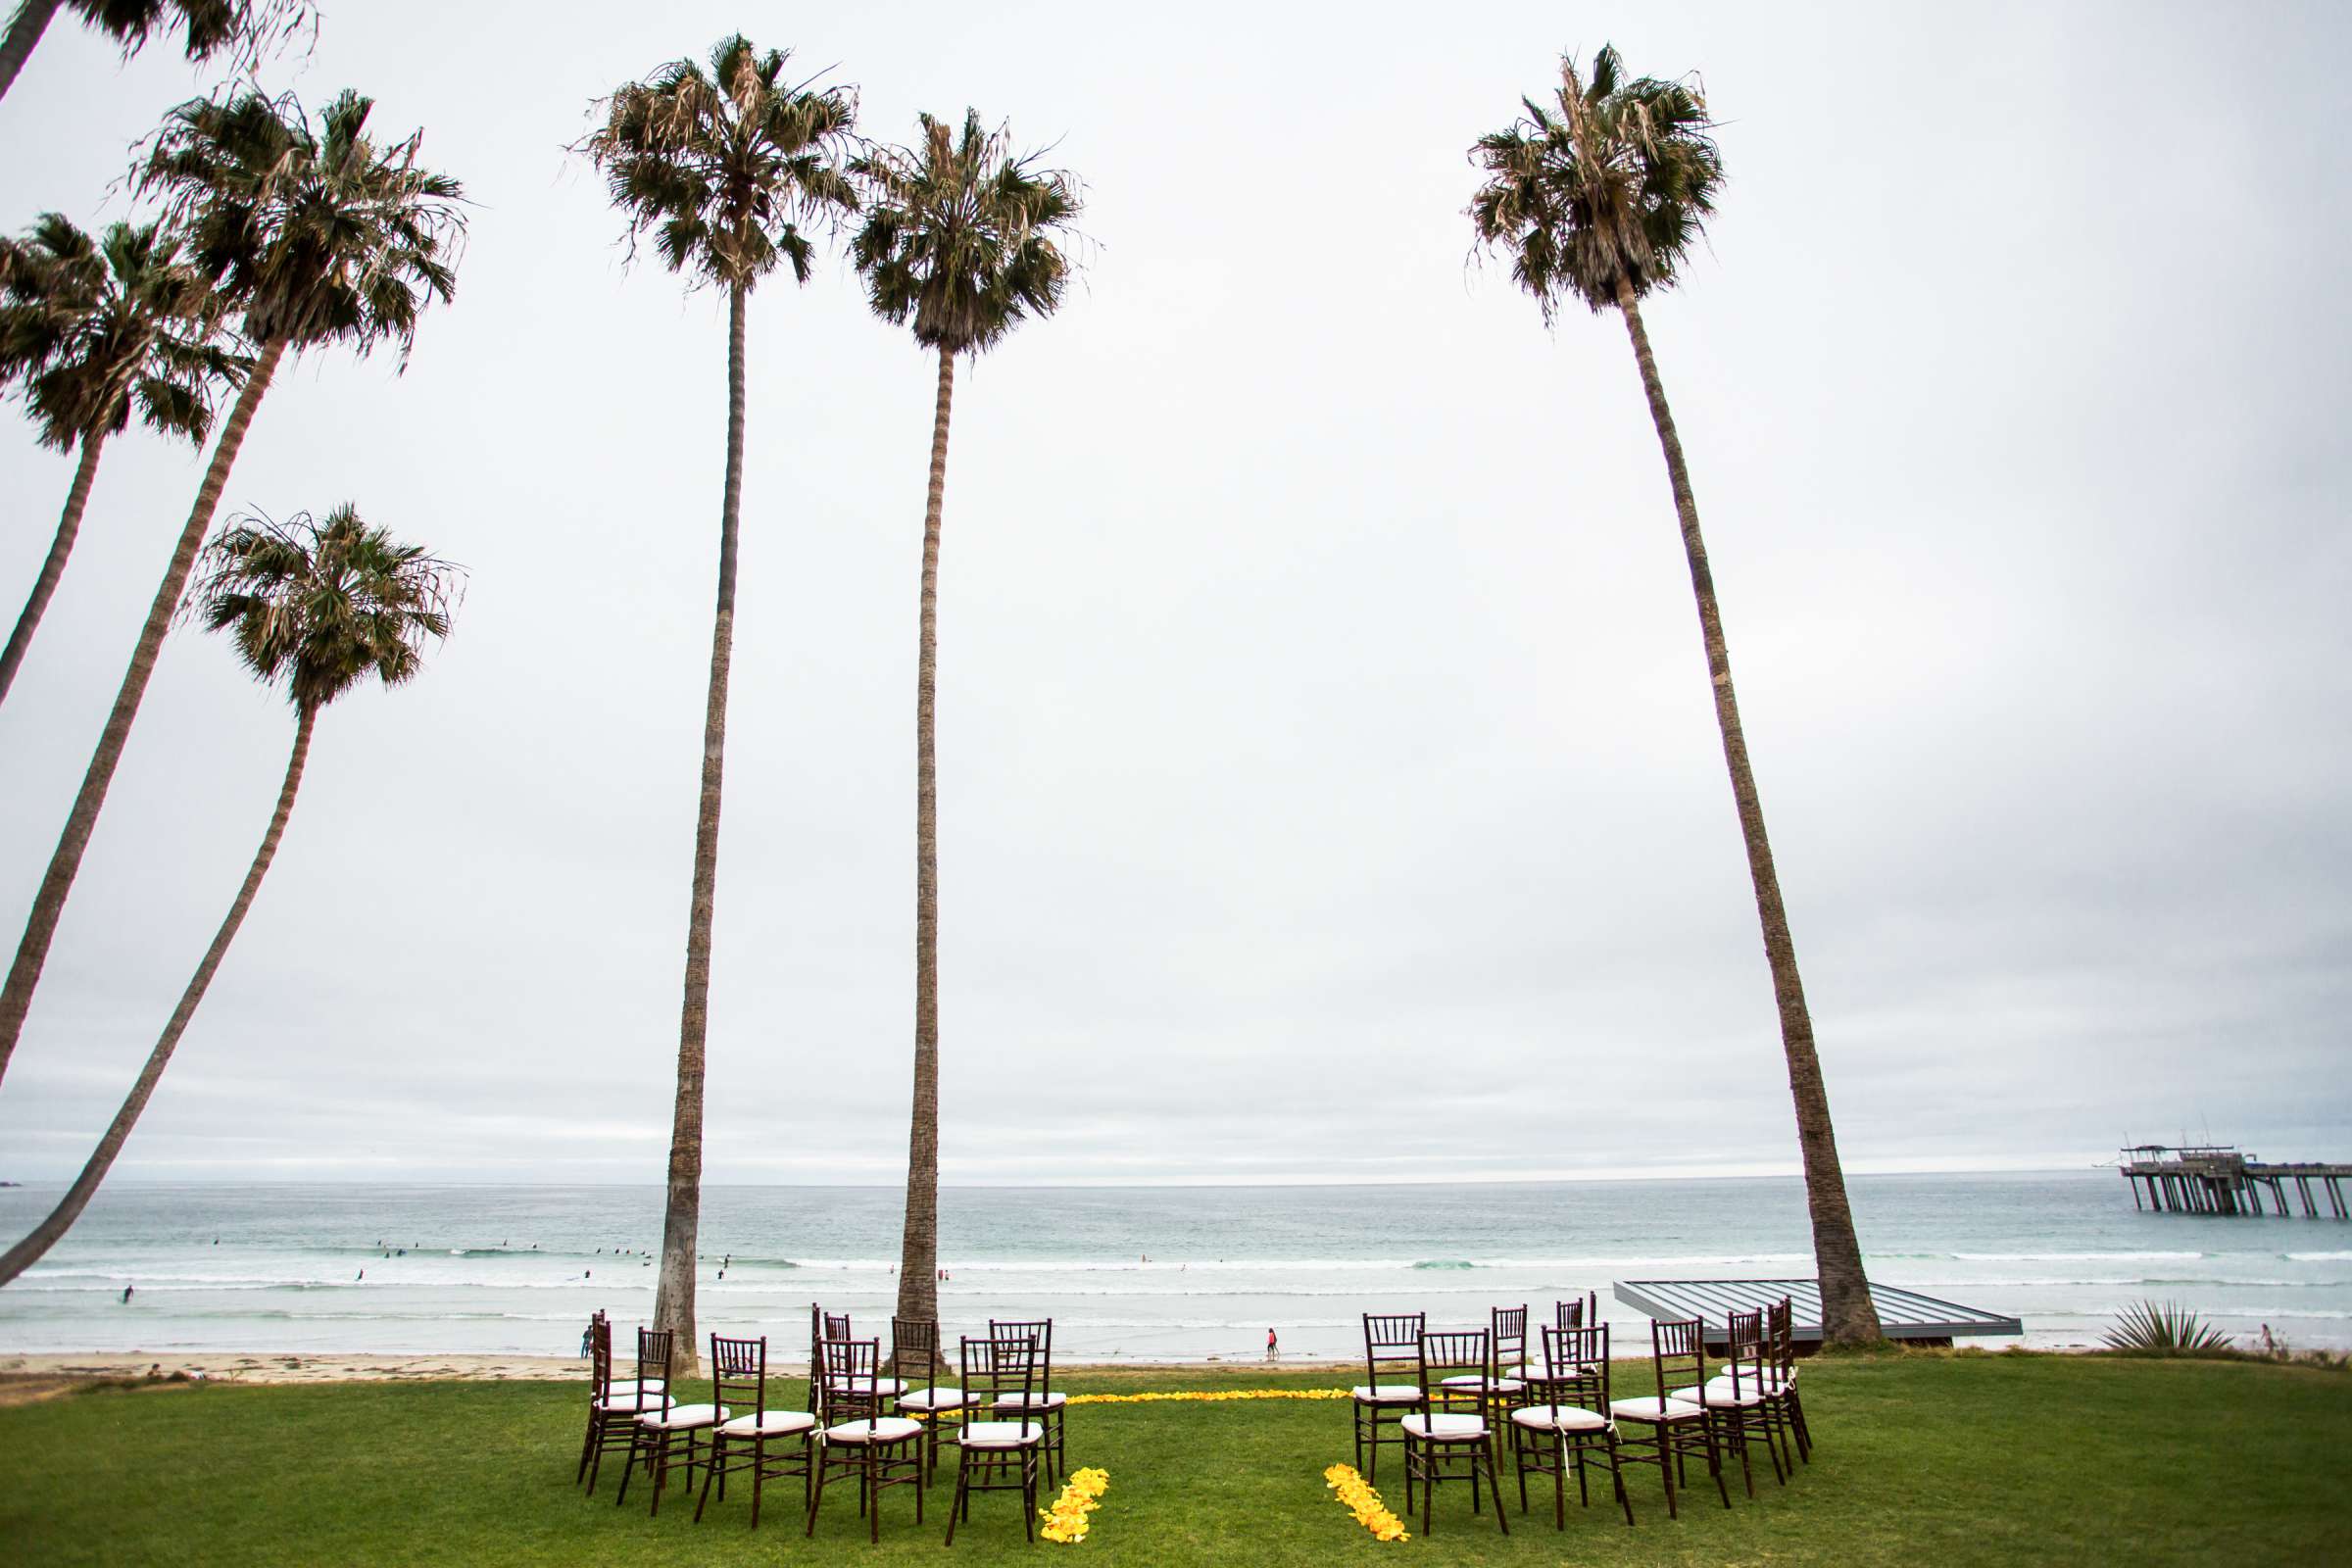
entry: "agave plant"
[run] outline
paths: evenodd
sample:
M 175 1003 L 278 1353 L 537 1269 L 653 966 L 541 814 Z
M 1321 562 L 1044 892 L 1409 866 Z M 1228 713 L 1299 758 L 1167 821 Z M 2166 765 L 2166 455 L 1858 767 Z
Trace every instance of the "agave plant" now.
M 2230 1336 L 2200 1319 L 2196 1314 L 2175 1303 L 2144 1300 L 2124 1309 L 2115 1325 L 2102 1338 L 2110 1349 L 2155 1355 L 2198 1354 L 2230 1348 Z

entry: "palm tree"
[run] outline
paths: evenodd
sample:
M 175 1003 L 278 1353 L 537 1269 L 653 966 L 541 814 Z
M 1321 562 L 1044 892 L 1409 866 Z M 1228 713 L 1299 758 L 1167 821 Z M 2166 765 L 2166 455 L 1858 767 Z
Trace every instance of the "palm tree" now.
M 216 385 L 238 380 L 247 361 L 218 344 L 212 290 L 200 270 L 179 258 L 180 242 L 154 224 L 114 223 L 97 242 L 57 213 L 48 213 L 21 239 L 0 241 L 0 379 L 18 383 L 45 446 L 81 452 L 63 514 L 36 582 L 0 658 L 0 700 L 4 700 L 60 578 L 76 535 L 106 439 L 124 428 L 134 406 L 150 428 L 202 445 L 211 422 Z
M 955 360 L 995 347 L 1025 318 L 1049 316 L 1061 299 L 1072 267 L 1056 237 L 1082 211 L 1078 182 L 1066 172 L 1039 168 L 1037 154 L 1015 156 L 1005 126 L 989 133 L 969 109 L 960 129 L 922 114 L 915 148 L 874 148 L 852 166 L 867 189 L 867 213 L 852 251 L 877 316 L 895 324 L 910 324 L 916 343 L 937 356 L 937 385 L 921 567 L 916 720 L 917 742 L 915 1046 L 907 1189 L 898 1304 L 902 1318 L 937 1319 L 938 1101 L 938 898 L 934 721 L 938 569 Z
M 1724 750 L 1745 846 L 1776 995 L 1806 1179 L 1827 1336 L 1835 1343 L 1868 1343 L 1884 1338 L 1867 1287 L 1799 972 L 1740 722 L 1718 604 L 1685 460 L 1641 314 L 1640 299 L 1672 284 L 1711 211 L 1724 174 L 1702 91 L 1690 81 L 1624 80 L 1621 57 L 1606 45 L 1594 57 L 1590 83 L 1580 78 L 1573 56 L 1563 58 L 1556 115 L 1531 99 L 1511 126 L 1479 138 L 1470 155 L 1487 179 L 1467 209 L 1481 245 L 1511 255 L 1513 276 L 1538 302 L 1547 325 L 1564 300 L 1578 299 L 1596 313 L 1613 306 L 1625 321 L 1666 463 L 1696 602 Z
M 713 46 L 708 72 L 690 59 L 670 62 L 646 81 L 626 83 L 604 102 L 604 122 L 579 147 L 606 175 L 612 202 L 626 214 L 629 244 L 648 231 L 668 269 L 726 291 L 729 311 L 728 416 L 715 609 L 708 690 L 662 1250 L 657 1284 L 656 1327 L 674 1331 L 688 1376 L 696 1365 L 695 1300 L 706 1044 L 727 703 L 734 616 L 746 413 L 746 316 L 750 292 L 781 264 L 804 285 L 810 275 L 814 248 L 803 225 L 824 223 L 855 208 L 857 195 L 839 166 L 856 116 L 853 91 L 785 82 L 786 51 L 760 52 L 741 34 Z
M 175 109 L 153 138 L 136 182 L 140 192 L 164 196 L 169 220 L 182 226 L 192 259 L 241 318 L 243 335 L 258 352 L 215 447 L 192 510 L 147 615 L 100 740 L 44 875 L 0 996 L 0 1075 L 16 1049 L 57 927 L 168 629 L 238 452 L 280 361 L 287 353 L 340 344 L 365 354 L 389 341 L 408 353 L 419 315 L 431 301 L 451 298 L 453 249 L 464 228 L 459 182 L 416 164 L 420 133 L 381 146 L 366 130 L 371 100 L 346 90 L 322 111 L 316 135 L 297 101 L 248 92 L 223 102 L 196 100 Z
M 17 1277 L 66 1233 L 94 1195 L 146 1105 L 244 918 L 278 849 L 304 771 L 317 718 L 324 708 L 373 674 L 387 688 L 407 682 L 420 669 L 423 642 L 447 637 L 457 568 L 364 522 L 348 503 L 318 523 L 302 514 L 283 526 L 259 517 L 241 519 L 210 545 L 211 571 L 196 592 L 208 629 L 229 631 L 241 662 L 266 686 L 282 686 L 294 707 L 297 727 L 283 781 L 263 840 L 231 906 L 124 1102 L 74 1182 L 34 1231 L 0 1257 L 0 1287 Z
M 126 58 L 139 52 L 151 34 L 175 23 L 183 29 L 186 55 L 191 62 L 204 62 L 225 51 L 239 67 L 251 66 L 298 32 L 315 26 L 316 15 L 308 0 L 23 0 L 0 37 L 0 95 L 4 97 L 63 3 L 86 22 L 116 40 Z
M 138 53 L 151 34 L 176 23 L 184 31 L 186 56 L 192 62 L 203 62 L 226 50 L 241 65 L 254 63 L 302 28 L 314 24 L 315 14 L 307 0 L 23 0 L 0 38 L 0 97 L 5 95 L 63 3 L 89 24 L 116 40 L 125 57 Z

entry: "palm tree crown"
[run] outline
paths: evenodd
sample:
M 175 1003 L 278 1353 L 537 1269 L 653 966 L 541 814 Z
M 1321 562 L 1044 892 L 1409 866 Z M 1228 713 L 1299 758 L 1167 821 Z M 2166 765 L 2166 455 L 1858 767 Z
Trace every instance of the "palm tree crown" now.
M 420 669 L 423 640 L 447 638 L 459 568 L 364 521 L 348 502 L 318 522 L 305 513 L 282 524 L 258 515 L 241 518 L 208 546 L 209 568 L 192 601 L 209 630 L 228 630 L 242 662 L 264 684 L 283 685 L 298 710 L 317 712 L 372 672 L 386 686 L 402 685 Z
M 84 437 L 116 434 L 124 428 L 134 406 L 152 429 L 202 444 L 211 423 L 217 388 L 240 380 L 248 360 L 216 343 L 215 300 L 203 271 L 180 258 L 180 242 L 154 224 L 114 223 L 95 241 L 61 215 L 49 212 L 20 239 L 0 239 L 0 381 L 19 382 L 43 443 L 65 452 Z
M 646 81 L 626 84 L 606 101 L 607 121 L 579 146 L 607 175 L 612 202 L 628 215 L 630 241 L 650 230 L 667 268 L 723 286 L 750 286 L 783 263 L 806 284 L 814 250 L 802 225 L 856 209 L 858 193 L 839 167 L 856 114 L 856 96 L 848 89 L 782 83 L 788 51 L 760 52 L 739 33 L 713 46 L 708 72 L 692 60 L 676 60 Z
M 151 34 L 175 20 L 184 27 L 186 54 L 191 61 L 203 61 L 234 41 L 249 24 L 252 7 L 243 0 L 70 0 L 72 10 L 88 24 L 121 43 L 125 56 L 139 52 Z
M 164 195 L 170 216 L 185 223 L 192 257 L 243 315 L 245 334 L 257 344 L 280 340 L 293 349 L 338 340 L 365 352 L 384 341 L 410 348 L 419 313 L 434 299 L 448 301 L 454 292 L 454 251 L 465 229 L 460 182 L 416 164 L 421 132 L 382 147 L 366 130 L 373 100 L 347 89 L 327 104 L 314 134 L 298 99 L 247 92 L 224 102 L 197 99 L 174 109 L 152 140 L 136 182 L 139 193 Z
M 1467 209 L 1481 244 L 1512 253 L 1514 280 L 1536 297 L 1547 322 L 1565 297 L 1579 298 L 1595 312 L 1618 305 L 1621 282 L 1637 299 L 1672 282 L 1690 246 L 1699 238 L 1723 180 L 1723 168 L 1701 88 L 1690 82 L 1643 77 L 1624 82 L 1622 59 L 1606 45 L 1593 58 L 1590 84 L 1580 79 L 1573 58 L 1563 58 L 1557 116 L 1526 98 L 1524 119 L 1478 139 L 1470 156 L 1488 177 Z
M 868 213 L 852 245 L 855 264 L 866 277 L 872 309 L 891 323 L 910 324 L 919 345 L 969 356 L 991 347 L 1028 315 L 1045 316 L 1057 307 L 1072 269 L 1054 232 L 1075 220 L 1083 205 L 1076 178 L 1065 172 L 1036 168 L 1036 155 L 1013 155 L 1005 128 L 985 132 L 976 112 L 968 110 L 959 134 L 944 122 L 922 114 L 918 148 L 877 148 L 857 159 L 851 169 L 868 187 Z

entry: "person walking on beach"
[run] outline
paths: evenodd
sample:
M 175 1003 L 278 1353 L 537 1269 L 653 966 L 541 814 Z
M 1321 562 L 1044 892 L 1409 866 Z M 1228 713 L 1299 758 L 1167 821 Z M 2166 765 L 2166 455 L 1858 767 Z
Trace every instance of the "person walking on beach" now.
M 1278 1355 L 1278 1342 L 1276 1332 L 1271 1326 L 1268 1331 L 1266 1346 L 1266 1359 L 1275 1359 Z

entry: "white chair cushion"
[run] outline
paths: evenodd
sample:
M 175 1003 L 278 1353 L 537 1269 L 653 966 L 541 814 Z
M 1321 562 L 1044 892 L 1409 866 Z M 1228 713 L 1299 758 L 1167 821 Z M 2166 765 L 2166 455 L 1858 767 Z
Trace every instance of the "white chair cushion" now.
M 888 1377 L 874 1379 L 873 1391 L 878 1397 L 891 1397 L 904 1394 L 909 1386 L 904 1381 Z M 855 1380 L 845 1377 L 832 1377 L 827 1380 L 828 1391 L 839 1395 L 863 1394 L 863 1379 Z
M 1432 1414 L 1414 1413 L 1404 1417 L 1399 1425 L 1411 1436 L 1439 1442 L 1484 1440 L 1488 1430 L 1486 1422 L 1479 1416 L 1464 1414 Z
M 1611 1400 L 1610 1413 L 1616 1418 L 1651 1423 L 1702 1420 L 1704 1412 L 1698 1405 L 1672 1398 L 1662 1401 L 1654 1396 Z
M 905 1417 L 883 1417 L 870 1421 L 860 1419 L 825 1429 L 824 1441 L 830 1444 L 855 1445 L 889 1445 L 919 1437 L 923 1429 L 919 1422 Z
M 1026 1408 L 1057 1408 L 1065 1404 L 1067 1399 L 1066 1394 L 1054 1392 L 1030 1395 Z M 1023 1408 L 1023 1396 L 1016 1395 L 1005 1395 L 998 1397 L 994 1402 L 994 1408 L 1004 1410 Z
M 1531 1430 L 1560 1432 L 1605 1431 L 1611 1424 L 1607 1418 L 1595 1412 L 1581 1407 L 1552 1405 L 1528 1407 L 1512 1411 L 1510 1419 L 1516 1424 Z
M 1558 1381 L 1593 1375 L 1597 1369 L 1588 1364 L 1566 1363 L 1556 1373 L 1544 1363 L 1531 1363 L 1527 1365 L 1511 1368 L 1504 1374 L 1506 1378 L 1528 1382 Z
M 636 1395 L 632 1394 L 598 1402 L 595 1407 L 602 1414 L 641 1414 L 668 1408 L 676 1402 L 665 1395 L 654 1394 Z
M 680 1431 L 717 1426 L 730 1418 L 728 1407 L 705 1403 L 685 1405 L 676 1405 L 664 1411 L 650 1412 L 639 1417 L 639 1425 L 650 1430 Z
M 899 1408 L 938 1412 L 959 1408 L 967 1401 L 961 1390 L 954 1388 L 934 1388 L 929 1390 L 916 1389 L 898 1399 Z
M 1523 1391 L 1524 1385 L 1514 1379 L 1502 1378 L 1488 1379 L 1482 1374 L 1462 1374 L 1444 1379 L 1441 1386 L 1448 1389 L 1473 1390 L 1484 1388 L 1496 1395 L 1514 1394 Z
M 763 1413 L 737 1417 L 724 1423 L 720 1429 L 722 1435 L 733 1437 L 764 1437 L 787 1436 L 814 1429 L 816 1423 L 813 1415 L 805 1411 L 771 1410 Z
M 1357 1386 L 1350 1390 L 1351 1396 L 1357 1402 L 1382 1404 L 1419 1404 L 1424 1396 L 1418 1386 L 1402 1385 L 1378 1385 L 1374 1386 Z
M 1783 1392 L 1787 1386 L 1775 1375 L 1768 1373 L 1761 1381 L 1743 1373 L 1739 1381 L 1742 1392 L 1753 1391 L 1769 1396 Z M 1711 1402 L 1714 1398 L 1716 1390 L 1720 1388 L 1728 1395 L 1734 1383 L 1729 1373 L 1712 1377 L 1706 1385 Z
M 614 1379 L 608 1386 L 609 1396 L 618 1396 L 637 1392 L 658 1393 L 664 1391 L 666 1386 L 663 1379 Z
M 1764 1402 L 1766 1395 L 1752 1383 L 1743 1380 L 1736 1396 L 1730 1378 L 1712 1380 L 1704 1387 L 1703 1399 L 1699 1389 L 1677 1390 L 1669 1396 L 1674 1399 L 1705 1404 L 1712 1407 L 1744 1408 L 1759 1406 Z
M 1029 1446 L 1042 1440 L 1044 1433 L 1042 1425 L 1030 1422 L 985 1421 L 967 1423 L 962 1427 L 958 1441 L 964 1447 L 985 1448 L 1015 1448 Z

